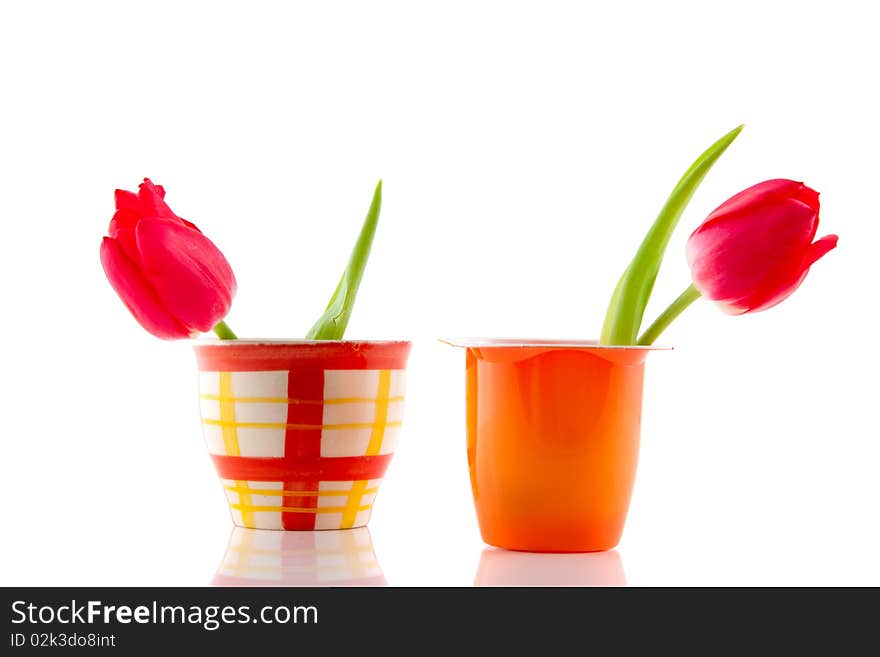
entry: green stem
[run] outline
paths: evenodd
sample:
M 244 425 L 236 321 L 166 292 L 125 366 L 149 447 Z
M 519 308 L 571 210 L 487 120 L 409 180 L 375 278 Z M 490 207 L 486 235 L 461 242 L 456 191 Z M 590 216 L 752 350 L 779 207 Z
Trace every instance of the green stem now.
M 220 320 L 213 328 L 213 331 L 220 339 L 225 340 L 233 340 L 238 339 L 236 335 L 232 330 L 225 322 L 224 320 Z
M 689 306 L 698 298 L 701 296 L 699 291 L 691 284 L 673 302 L 650 326 L 642 335 L 638 341 L 638 345 L 652 345 L 658 336 Z

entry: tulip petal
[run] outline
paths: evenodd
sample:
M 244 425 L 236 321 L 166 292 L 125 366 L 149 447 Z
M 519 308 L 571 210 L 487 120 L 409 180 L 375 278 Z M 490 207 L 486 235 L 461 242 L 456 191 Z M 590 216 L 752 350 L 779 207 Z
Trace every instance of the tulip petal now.
M 157 217 L 181 221 L 193 228 L 190 223 L 176 216 L 164 200 L 165 190 L 161 185 L 156 185 L 148 178 L 144 178 L 137 193 L 120 189 L 115 190 L 115 202 L 117 210 L 124 210 L 133 212 L 139 217 Z
M 726 314 L 741 314 L 766 310 L 780 303 L 786 299 L 798 289 L 806 277 L 808 270 L 804 270 L 793 277 L 789 276 L 788 280 L 778 281 L 740 299 L 734 300 L 723 300 L 717 303 Z
M 703 295 L 711 299 L 735 299 L 772 286 L 780 281 L 789 280 L 800 273 L 804 253 L 811 241 L 816 229 L 816 212 L 796 200 L 789 200 L 759 209 L 744 210 L 720 216 L 706 222 L 692 234 L 687 246 L 688 258 L 696 285 Z
M 124 207 L 116 211 L 108 227 L 108 233 L 109 237 L 117 241 L 126 254 L 134 263 L 138 263 L 140 259 L 137 250 L 135 231 L 136 226 L 140 218 L 137 213 L 137 210 Z
M 727 200 L 710 213 L 705 223 L 710 221 L 717 216 L 752 209 L 759 206 L 765 206 L 774 202 L 789 200 L 797 200 L 810 207 L 819 207 L 818 193 L 801 182 L 785 179 L 772 179 L 754 185 L 736 194 Z
M 104 236 L 100 249 L 100 257 L 105 273 L 113 288 L 134 317 L 149 332 L 160 339 L 179 339 L 191 337 L 190 332 L 171 315 L 160 302 L 155 291 L 137 267 L 127 256 L 124 250 L 116 240 Z
M 723 283 L 708 287 L 704 296 L 716 302 L 725 313 L 734 315 L 766 310 L 782 302 L 794 293 L 804 281 L 811 265 L 835 247 L 837 243 L 837 235 L 828 235 L 810 245 L 799 263 L 790 262 L 780 262 L 760 283 L 743 295 L 733 297 L 730 292 L 725 296 Z M 705 287 L 708 281 L 704 278 L 701 283 Z M 700 287 L 695 280 L 695 286 Z
M 139 185 L 138 198 L 141 204 L 141 214 L 145 217 L 178 218 L 164 201 L 165 192 L 164 188 L 153 184 L 149 178 L 144 178 L 144 182 Z
M 200 232 L 178 223 L 156 218 L 145 218 L 138 223 L 136 230 L 137 245 L 144 273 L 156 292 L 163 305 L 182 323 L 203 332 L 209 330 L 228 313 L 237 286 L 229 263 L 216 246 Z
M 769 309 L 785 300 L 798 289 L 805 279 L 812 264 L 831 250 L 836 247 L 838 239 L 837 235 L 826 235 L 809 246 L 801 264 L 800 272 L 787 282 L 774 284 L 771 282 L 767 287 L 773 290 L 773 294 L 764 298 L 746 298 L 741 302 L 752 312 L 757 312 Z
M 838 236 L 834 234 L 830 234 L 821 238 L 811 245 L 807 252 L 804 265 L 808 268 L 819 259 L 837 246 L 838 240 Z
M 137 264 L 140 260 L 136 244 L 135 230 L 140 219 L 156 217 L 184 225 L 196 231 L 201 232 L 194 224 L 175 215 L 164 201 L 165 191 L 162 186 L 153 184 L 149 178 L 145 178 L 137 194 L 126 190 L 119 189 L 115 190 L 115 202 L 117 211 L 111 220 L 108 230 L 108 235 L 118 241 L 129 258 Z
M 115 203 L 117 210 L 128 210 L 139 211 L 141 206 L 140 201 L 137 195 L 130 191 L 120 189 L 116 189 L 114 193 Z

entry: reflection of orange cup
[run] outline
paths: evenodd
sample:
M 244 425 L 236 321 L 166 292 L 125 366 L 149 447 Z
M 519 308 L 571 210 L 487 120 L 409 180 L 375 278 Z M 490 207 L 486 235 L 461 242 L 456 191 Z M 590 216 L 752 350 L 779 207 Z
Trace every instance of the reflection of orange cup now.
M 627 582 L 621 558 L 616 550 L 589 553 L 543 554 L 510 551 L 487 547 L 482 552 L 474 585 L 480 587 L 601 587 L 626 586 Z
M 588 342 L 516 341 L 494 340 L 457 342 L 467 350 L 467 444 L 472 488 L 482 537 L 487 544 L 508 549 L 541 552 L 582 552 L 606 550 L 616 546 L 622 533 L 632 491 L 638 456 L 644 363 L 649 347 L 604 347 Z

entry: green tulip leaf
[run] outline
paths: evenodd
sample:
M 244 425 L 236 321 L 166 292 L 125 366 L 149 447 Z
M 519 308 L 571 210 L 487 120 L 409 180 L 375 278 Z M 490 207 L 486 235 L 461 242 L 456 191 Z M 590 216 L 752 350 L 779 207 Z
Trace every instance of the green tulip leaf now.
M 601 336 L 600 343 L 606 345 L 636 345 L 644 313 L 654 285 L 667 245 L 680 218 L 696 190 L 714 164 L 738 135 L 744 126 L 740 125 L 710 146 L 690 167 L 678 182 L 640 246 L 635 256 L 624 272 L 616 287 L 609 304 Z
M 347 327 L 364 270 L 368 260 L 380 213 L 382 194 L 382 181 L 380 180 L 376 187 L 371 204 L 346 268 L 324 312 L 306 335 L 306 339 L 315 340 L 341 340 Z

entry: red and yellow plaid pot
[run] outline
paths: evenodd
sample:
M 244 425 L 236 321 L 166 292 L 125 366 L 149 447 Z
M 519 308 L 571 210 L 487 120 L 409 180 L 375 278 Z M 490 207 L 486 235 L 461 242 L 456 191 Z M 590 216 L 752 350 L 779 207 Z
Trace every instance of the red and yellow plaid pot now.
M 283 342 L 235 340 L 197 344 L 195 348 L 200 374 L 200 409 L 205 440 L 226 493 L 234 524 L 247 528 L 296 530 L 343 529 L 367 525 L 379 485 L 396 447 L 403 414 L 405 368 L 411 345 L 407 342 Z

